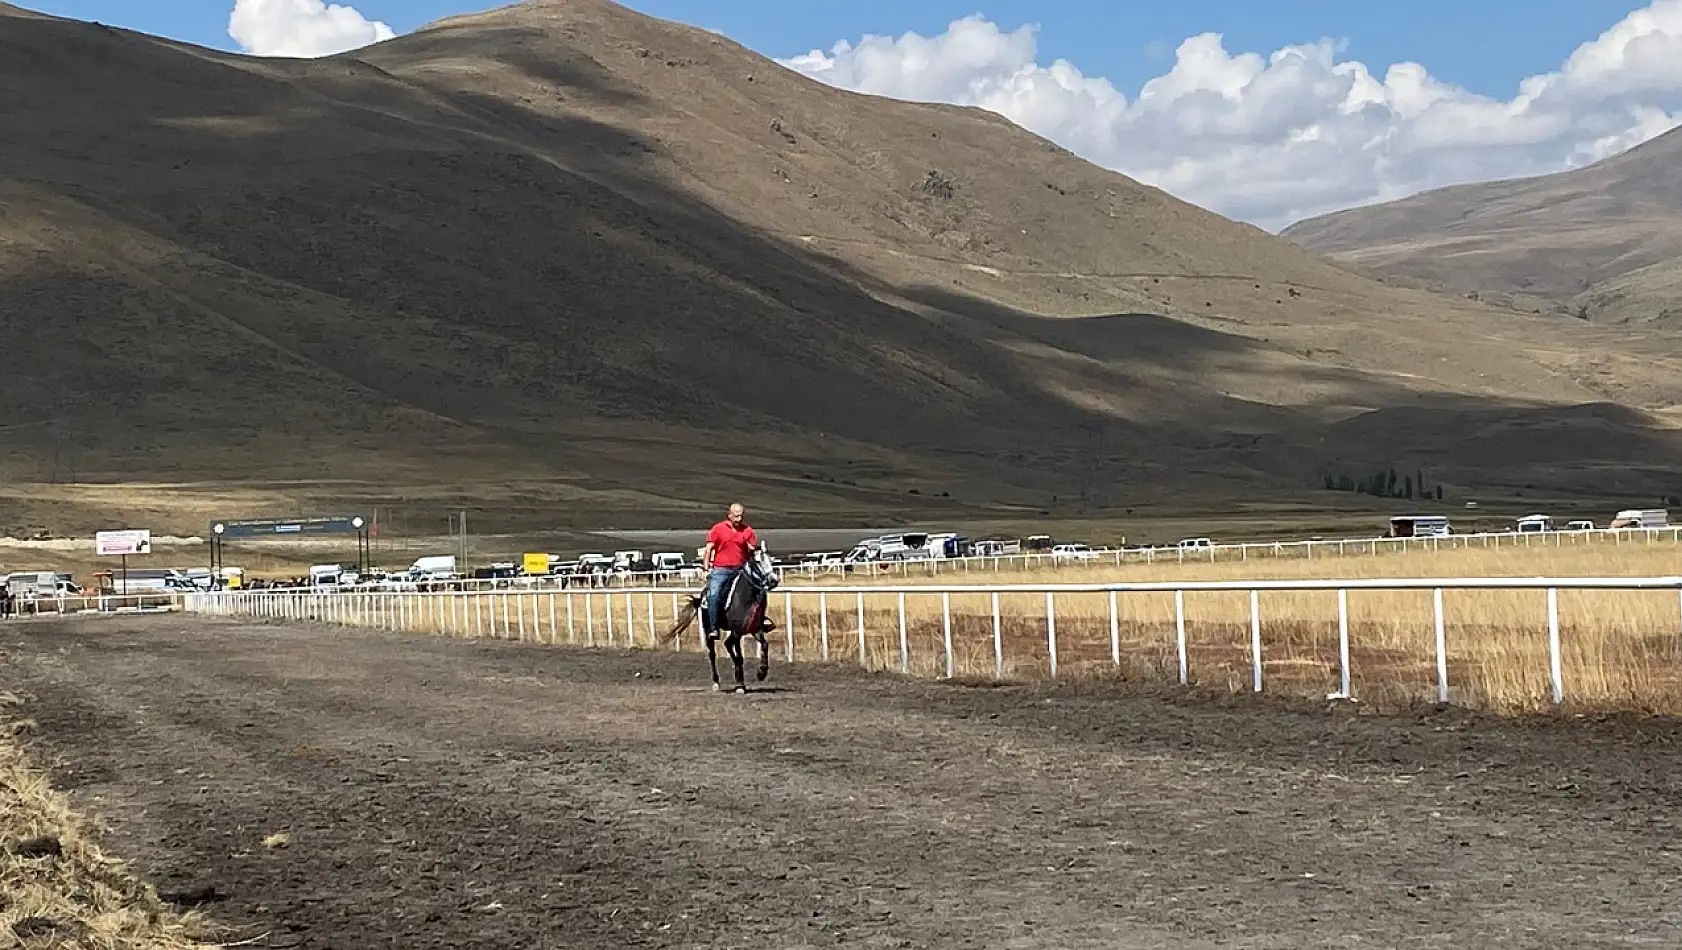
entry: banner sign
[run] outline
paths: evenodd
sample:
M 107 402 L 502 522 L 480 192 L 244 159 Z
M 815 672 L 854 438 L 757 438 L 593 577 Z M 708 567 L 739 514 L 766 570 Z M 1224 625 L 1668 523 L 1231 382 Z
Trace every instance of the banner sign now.
M 362 516 L 329 516 L 325 517 L 284 519 L 276 518 L 216 521 L 210 526 L 211 535 L 220 538 L 284 537 L 300 535 L 358 533 L 368 524 Z
M 96 533 L 96 556 L 121 556 L 151 554 L 151 534 L 149 530 L 136 530 L 104 531 Z

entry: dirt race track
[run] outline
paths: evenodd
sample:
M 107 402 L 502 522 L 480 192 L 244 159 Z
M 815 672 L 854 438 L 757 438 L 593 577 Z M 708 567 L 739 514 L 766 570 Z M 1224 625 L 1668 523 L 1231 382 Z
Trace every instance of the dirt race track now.
M 23 693 L 38 724 L 32 748 L 82 804 L 113 826 L 107 843 L 167 894 L 216 889 L 206 909 L 252 946 L 324 948 L 1050 948 L 1671 947 L 1682 945 L 1682 762 L 1676 725 L 1514 726 L 1434 712 L 1406 720 L 1118 691 L 960 686 L 774 664 L 766 693 L 712 695 L 701 655 L 587 653 L 558 648 L 173 617 L 0 623 L 0 687 Z M 273 832 L 291 836 L 286 847 L 264 847 Z

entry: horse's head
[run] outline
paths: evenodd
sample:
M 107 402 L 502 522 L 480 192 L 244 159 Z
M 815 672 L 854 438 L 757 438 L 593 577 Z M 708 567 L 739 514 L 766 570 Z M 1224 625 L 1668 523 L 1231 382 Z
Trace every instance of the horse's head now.
M 775 588 L 780 582 L 773 560 L 763 545 L 753 551 L 745 566 L 755 584 L 763 590 L 769 591 Z

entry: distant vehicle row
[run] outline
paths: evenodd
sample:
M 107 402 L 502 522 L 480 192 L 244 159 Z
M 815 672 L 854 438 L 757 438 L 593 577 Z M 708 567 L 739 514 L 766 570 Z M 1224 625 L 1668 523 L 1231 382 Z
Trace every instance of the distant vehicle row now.
M 1450 536 L 1453 532 L 1448 516 L 1434 515 L 1409 515 L 1390 518 L 1388 537 L 1394 538 Z M 1667 509 L 1625 509 L 1617 513 L 1604 530 L 1632 530 L 1665 528 L 1669 526 Z M 1516 519 L 1513 532 L 1522 534 L 1562 531 L 1574 532 L 1599 530 L 1593 521 L 1587 519 L 1567 521 L 1562 529 L 1551 515 L 1531 514 Z

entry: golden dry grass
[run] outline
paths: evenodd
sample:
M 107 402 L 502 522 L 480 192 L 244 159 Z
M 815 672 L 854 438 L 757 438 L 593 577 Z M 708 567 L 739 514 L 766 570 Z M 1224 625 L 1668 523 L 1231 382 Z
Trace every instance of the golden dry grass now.
M 29 760 L 19 740 L 29 723 L 7 719 L 0 729 L 0 837 L 6 849 L 0 855 L 0 946 L 84 948 L 104 950 L 185 950 L 215 946 L 195 939 L 209 928 L 196 914 L 176 912 L 160 901 L 153 890 L 130 875 L 122 863 L 106 855 L 93 839 L 88 821 L 74 812 L 66 799 Z M 0 694 L 0 716 L 17 700 Z M 19 845 L 31 842 L 57 844 L 28 848 Z
M 791 584 L 773 598 L 773 654 L 781 661 L 792 643 L 794 656 L 933 677 L 952 672 L 961 677 L 1043 678 L 1051 672 L 1045 593 L 999 594 L 996 645 L 991 593 L 941 593 L 928 580 L 929 592 L 821 592 Z M 369 598 L 316 607 L 322 619 L 460 636 L 488 636 L 593 646 L 653 648 L 682 604 L 679 592 L 592 592 Z M 1675 591 L 1564 591 L 1558 594 L 1562 676 L 1567 708 L 1682 713 L 1682 596 Z M 1589 576 L 1670 575 L 1682 551 L 1672 544 L 1589 548 L 1512 548 L 1358 558 L 1067 570 L 964 578 L 974 584 L 1322 577 Z M 1450 590 L 1444 593 L 1445 658 L 1451 703 L 1511 714 L 1552 709 L 1545 592 Z M 1178 681 L 1180 664 L 1175 596 L 1170 592 L 1118 593 L 1113 626 L 1108 593 L 1057 593 L 1054 598 L 1058 678 L 1105 677 Z M 1350 591 L 1347 600 L 1352 696 L 1374 707 L 1395 708 L 1436 699 L 1437 670 L 1432 592 L 1420 591 Z M 1261 592 L 1258 596 L 1265 690 L 1321 697 L 1341 688 L 1337 592 Z M 1183 602 L 1188 683 L 1247 691 L 1252 685 L 1250 598 L 1247 591 L 1186 593 Z M 699 649 L 698 625 L 670 648 Z

